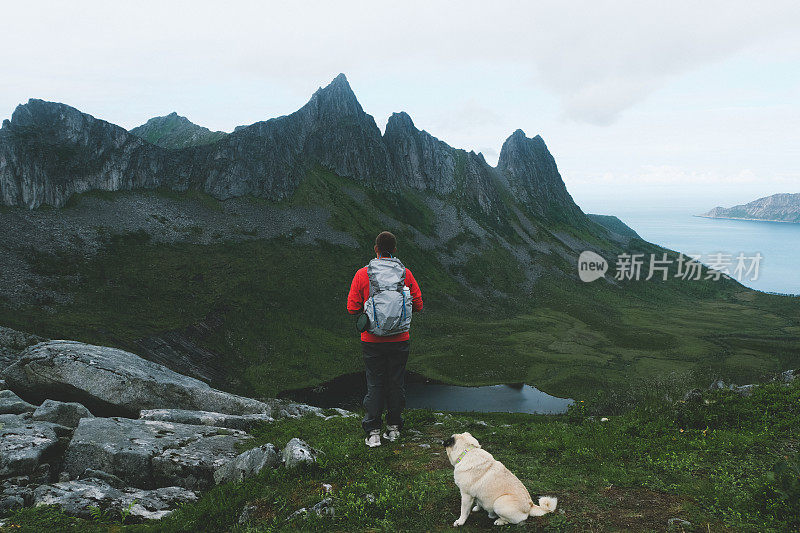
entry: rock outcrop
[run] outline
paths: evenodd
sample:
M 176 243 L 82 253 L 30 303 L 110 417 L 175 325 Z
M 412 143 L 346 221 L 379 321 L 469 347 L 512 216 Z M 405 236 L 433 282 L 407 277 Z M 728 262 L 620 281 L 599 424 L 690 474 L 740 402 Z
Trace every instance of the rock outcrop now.
M 286 467 L 290 468 L 306 464 L 312 464 L 316 462 L 319 452 L 310 447 L 307 443 L 302 440 L 297 438 L 293 438 L 287 443 L 282 452 L 282 458 Z
M 220 483 L 239 482 L 268 468 L 313 463 L 320 452 L 298 439 L 292 439 L 280 453 L 271 443 L 239 453 L 253 438 L 248 432 L 257 424 L 271 423 L 277 417 L 293 417 L 309 414 L 324 416 L 322 409 L 283 400 L 261 402 L 212 389 L 207 385 L 121 350 L 66 341 L 49 341 L 27 348 L 4 373 L 9 389 L 0 388 L 0 423 L 0 516 L 28 505 L 57 505 L 70 515 L 88 518 L 99 508 L 106 517 L 116 515 L 125 520 L 159 519 L 173 511 L 180 503 L 197 499 L 199 492 Z M 105 415 L 116 410 L 138 416 L 142 407 L 156 405 L 162 409 L 143 409 L 139 419 Z M 20 399 L 15 390 L 29 398 L 45 397 L 39 406 Z M 81 399 L 84 403 L 58 401 L 67 396 Z M 347 411 L 337 410 L 336 416 L 352 416 Z M 97 417 L 86 408 L 91 405 Z
M 221 427 L 249 431 L 257 424 L 274 421 L 271 416 L 264 414 L 235 415 L 206 411 L 194 411 L 178 409 L 157 409 L 153 410 L 141 410 L 139 419 L 188 424 Z
M 61 402 L 47 399 L 32 413 L 32 419 L 38 421 L 43 421 L 55 423 L 65 427 L 74 428 L 78 426 L 80 420 L 84 418 L 93 418 L 93 416 L 86 407 L 76 402 Z
M 33 412 L 37 407 L 23 400 L 12 391 L 7 389 L 5 390 L 0 390 L 0 415 L 10 414 L 14 415 Z
M 0 373 L 6 367 L 12 364 L 23 350 L 29 346 L 45 341 L 44 338 L 19 331 L 9 328 L 0 326 Z M 0 382 L 0 391 L 5 387 Z
M 214 479 L 217 484 L 236 482 L 240 482 L 244 479 L 254 476 L 266 468 L 272 468 L 278 466 L 281 462 L 281 457 L 275 448 L 272 444 L 266 444 L 247 451 L 241 454 L 218 469 L 214 474 Z
M 79 402 L 97 414 L 116 414 L 138 418 L 140 410 L 167 408 L 211 411 L 232 414 L 271 413 L 271 406 L 255 400 L 219 391 L 198 380 L 174 372 L 164 367 L 122 350 L 70 341 L 50 341 L 30 347 L 22 353 L 17 361 L 0 374 L 12 389 L 35 402 L 51 399 Z
M 68 514 L 84 518 L 92 518 L 92 508 L 100 508 L 106 513 L 112 512 L 118 516 L 124 512 L 127 518 L 142 520 L 147 519 L 160 519 L 174 510 L 180 503 L 194 501 L 198 498 L 195 492 L 179 487 L 165 487 L 149 490 L 134 489 L 130 488 L 120 489 L 111 486 L 101 479 L 91 478 L 39 486 L 33 492 L 33 505 L 57 505 Z
M 196 490 L 209 489 L 214 483 L 214 471 L 237 456 L 236 446 L 245 442 L 250 438 L 246 433 L 232 429 L 120 418 L 104 418 L 82 419 L 71 440 L 64 461 L 64 470 L 74 479 L 82 475 L 87 468 L 98 469 L 118 477 L 130 486 L 148 489 L 162 486 L 175 485 Z
M 57 432 L 57 425 L 47 422 L 32 421 L 15 415 L 0 415 L 0 478 L 31 475 L 35 473 L 40 465 L 44 464 L 50 454 L 55 453 L 59 444 L 59 436 Z

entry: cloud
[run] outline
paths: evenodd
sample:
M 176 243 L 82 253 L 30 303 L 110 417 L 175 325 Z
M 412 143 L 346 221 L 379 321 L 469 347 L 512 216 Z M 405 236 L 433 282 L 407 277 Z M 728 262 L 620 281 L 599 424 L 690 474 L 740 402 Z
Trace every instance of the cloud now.
M 798 29 L 799 4 L 795 2 L 779 2 L 755 5 L 747 2 L 593 2 L 562 24 L 557 23 L 558 12 L 550 12 L 552 26 L 560 31 L 543 51 L 533 59 L 538 81 L 560 97 L 564 116 L 578 121 L 599 125 L 610 125 L 626 110 L 682 74 L 706 65 L 718 62 L 766 41 L 778 39 Z
M 507 2 L 491 6 L 479 1 L 460 2 L 457 10 L 449 3 L 413 1 L 395 5 L 354 2 L 304 2 L 300 3 L 238 2 L 234 5 L 216 2 L 85 2 L 78 11 L 69 3 L 17 4 L 3 8 L 8 20 L 27 20 L 30 24 L 7 25 L 0 37 L 0 54 L 6 78 L 14 78 L 13 95 L 0 91 L 0 104 L 31 89 L 49 93 L 90 91 L 94 96 L 111 98 L 136 88 L 189 91 L 214 83 L 260 84 L 268 92 L 304 91 L 325 83 L 342 70 L 363 79 L 385 76 L 417 83 L 429 72 L 452 73 L 454 68 L 473 71 L 476 83 L 491 83 L 489 65 L 506 65 L 517 73 L 516 77 L 497 81 L 498 85 L 515 83 L 548 90 L 560 100 L 562 116 L 582 123 L 609 125 L 624 112 L 682 74 L 796 30 L 800 3 L 791 0 L 757 4 L 742 1 L 674 2 Z

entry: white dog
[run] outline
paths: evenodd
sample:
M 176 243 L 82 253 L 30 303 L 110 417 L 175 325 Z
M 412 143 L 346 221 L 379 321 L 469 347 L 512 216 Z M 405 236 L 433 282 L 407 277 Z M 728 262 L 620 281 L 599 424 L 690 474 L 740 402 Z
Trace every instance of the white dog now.
M 524 521 L 528 516 L 540 516 L 555 511 L 558 500 L 554 497 L 540 497 L 538 505 L 534 504 L 528 491 L 519 479 L 489 453 L 482 449 L 478 442 L 469 432 L 453 435 L 443 443 L 449 460 L 454 467 L 454 479 L 461 492 L 461 515 L 453 524 L 457 528 L 465 523 L 471 508 L 473 512 L 483 509 L 489 513 L 490 518 L 497 518 L 494 525 L 516 524 Z

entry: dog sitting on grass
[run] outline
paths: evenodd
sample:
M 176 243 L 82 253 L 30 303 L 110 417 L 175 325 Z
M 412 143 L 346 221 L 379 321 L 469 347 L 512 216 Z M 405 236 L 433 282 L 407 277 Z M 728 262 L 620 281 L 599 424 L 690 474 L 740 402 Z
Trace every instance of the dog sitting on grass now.
M 455 434 L 443 442 L 449 461 L 454 467 L 454 480 L 461 493 L 461 516 L 452 524 L 457 528 L 465 523 L 471 508 L 473 512 L 483 509 L 487 511 L 490 518 L 496 518 L 494 525 L 517 524 L 524 521 L 530 516 L 540 516 L 555 511 L 558 498 L 545 496 L 539 498 L 538 505 L 534 504 L 529 492 L 519 479 L 489 453 L 482 449 L 478 442 L 469 432 Z

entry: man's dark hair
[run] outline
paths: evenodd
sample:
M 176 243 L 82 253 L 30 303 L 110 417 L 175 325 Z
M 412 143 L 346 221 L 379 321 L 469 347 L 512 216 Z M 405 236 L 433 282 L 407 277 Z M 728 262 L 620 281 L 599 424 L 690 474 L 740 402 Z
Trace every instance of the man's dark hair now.
M 385 231 L 379 234 L 376 238 L 375 243 L 378 249 L 378 252 L 382 254 L 387 253 L 394 253 L 396 246 L 396 238 L 391 232 Z

